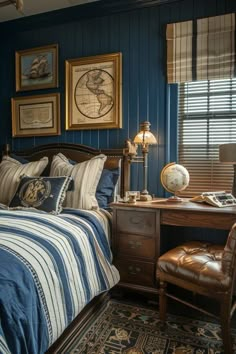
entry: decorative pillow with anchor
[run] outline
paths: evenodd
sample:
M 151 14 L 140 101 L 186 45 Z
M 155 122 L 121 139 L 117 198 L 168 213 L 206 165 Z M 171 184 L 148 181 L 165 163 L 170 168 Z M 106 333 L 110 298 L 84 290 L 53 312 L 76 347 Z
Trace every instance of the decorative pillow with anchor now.
M 10 204 L 10 208 L 34 208 L 50 213 L 57 214 L 62 211 L 62 204 L 66 196 L 67 190 L 71 188 L 72 178 L 68 176 L 56 177 L 34 177 L 22 176 L 21 180 L 18 187 L 15 195 L 12 200 Z

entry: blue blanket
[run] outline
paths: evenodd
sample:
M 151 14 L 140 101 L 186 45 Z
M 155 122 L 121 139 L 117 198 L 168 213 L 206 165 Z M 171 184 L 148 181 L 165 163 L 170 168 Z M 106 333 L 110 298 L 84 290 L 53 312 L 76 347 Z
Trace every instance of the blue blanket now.
M 25 354 L 43 354 L 61 334 L 68 325 L 93 297 L 109 289 L 119 281 L 119 273 L 112 264 L 112 257 L 109 243 L 109 239 L 104 227 L 105 223 L 100 213 L 89 211 L 66 209 L 63 213 L 57 216 L 31 210 L 0 210 L 0 353 Z

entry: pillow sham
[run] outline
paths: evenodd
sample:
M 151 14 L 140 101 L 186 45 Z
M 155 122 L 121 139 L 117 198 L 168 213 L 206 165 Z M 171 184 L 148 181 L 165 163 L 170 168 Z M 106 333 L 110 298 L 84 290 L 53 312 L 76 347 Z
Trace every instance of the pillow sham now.
M 24 207 L 27 208 L 34 208 L 50 213 L 57 214 L 62 211 L 62 204 L 66 196 L 66 192 L 70 186 L 72 178 L 67 176 L 61 177 L 33 177 L 23 176 L 21 180 L 15 195 L 12 200 L 10 204 L 10 208 Z
M 103 169 L 102 174 L 97 187 L 96 194 L 96 198 L 98 202 L 99 207 L 102 208 L 107 208 L 109 203 L 111 203 L 114 199 L 114 191 L 119 177 L 120 171 L 119 167 L 115 169 L 110 170 L 106 169 Z
M 101 176 L 104 165 L 107 158 L 105 155 L 101 154 L 94 157 L 89 160 L 73 165 L 63 154 L 59 153 L 58 155 L 54 156 L 51 165 L 50 176 L 71 176 L 74 183 L 74 187 L 73 191 L 68 191 L 64 204 L 65 208 L 66 207 L 91 210 L 89 209 L 98 209 L 98 203 L 95 195 L 98 183 Z
M 29 162 L 30 162 L 30 161 L 20 156 L 16 155 L 13 153 L 11 153 L 10 156 L 12 158 L 23 164 L 25 164 Z
M 2 162 L 0 164 L 0 203 L 8 205 L 12 199 L 16 191 L 20 181 L 20 177 L 23 175 L 34 176 L 39 176 L 44 170 L 48 163 L 48 158 L 44 157 L 37 161 L 30 162 L 23 164 L 16 160 L 8 156 L 3 156 Z
M 120 173 L 120 168 L 115 168 L 111 170 L 107 169 L 104 168 L 101 175 L 96 191 L 96 197 L 99 207 L 104 209 L 108 208 L 108 204 L 112 202 L 114 199 L 114 193 Z M 73 160 L 69 159 L 68 161 L 73 165 L 77 163 Z

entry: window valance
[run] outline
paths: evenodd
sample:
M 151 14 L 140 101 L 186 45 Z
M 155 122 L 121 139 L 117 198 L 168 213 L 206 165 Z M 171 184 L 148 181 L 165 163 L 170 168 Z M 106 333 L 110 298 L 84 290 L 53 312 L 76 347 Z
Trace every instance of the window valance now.
M 236 40 L 235 13 L 224 15 L 177 23 L 167 24 L 166 36 L 167 40 L 167 71 L 168 83 L 176 83 L 200 80 L 222 79 L 231 78 L 236 76 Z

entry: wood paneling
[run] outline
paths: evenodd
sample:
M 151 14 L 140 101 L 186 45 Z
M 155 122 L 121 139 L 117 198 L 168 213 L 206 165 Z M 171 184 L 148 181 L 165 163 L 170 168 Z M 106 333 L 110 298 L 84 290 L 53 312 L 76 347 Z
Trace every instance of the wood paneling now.
M 150 148 L 148 187 L 150 192 L 162 197 L 164 193 L 159 181 L 160 172 L 165 163 L 176 160 L 176 123 L 177 97 L 176 88 L 168 88 L 165 77 L 165 23 L 236 11 L 236 2 L 228 0 L 199 0 L 163 1 L 158 5 L 159 1 L 139 1 L 103 1 L 86 6 L 70 8 L 8 22 L 0 25 L 1 42 L 0 71 L 0 109 L 1 119 L 0 144 L 8 143 L 13 144 L 15 149 L 26 148 L 41 144 L 57 142 L 66 142 L 86 144 L 91 145 L 96 148 L 113 148 L 122 147 L 126 138 L 133 138 L 139 128 L 139 123 L 145 120 L 151 121 L 151 129 L 158 137 L 158 145 Z M 64 128 L 65 106 L 65 60 L 67 59 L 121 51 L 123 55 L 123 128 L 114 130 L 84 131 L 73 131 L 65 132 Z M 16 96 L 47 93 L 48 92 L 61 92 L 61 115 L 62 135 L 55 137 L 19 138 L 11 139 L 11 123 L 10 98 Z M 15 50 L 44 46 L 53 43 L 59 43 L 59 89 L 28 91 L 16 94 L 15 87 Z M 132 188 L 136 190 L 142 188 L 142 170 L 140 165 L 132 164 Z

